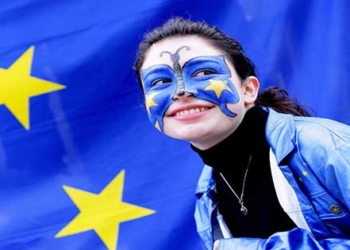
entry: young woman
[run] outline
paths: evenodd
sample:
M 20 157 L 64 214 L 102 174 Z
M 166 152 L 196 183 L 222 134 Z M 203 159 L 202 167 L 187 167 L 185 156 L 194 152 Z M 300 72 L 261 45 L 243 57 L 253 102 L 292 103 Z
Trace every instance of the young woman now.
M 140 45 L 134 68 L 144 93 L 147 111 L 150 120 L 155 127 L 168 136 L 190 142 L 193 150 L 199 155 L 205 164 L 196 192 L 198 199 L 195 212 L 197 231 L 208 249 L 350 249 L 350 127 L 330 120 L 309 117 L 308 111 L 292 100 L 284 90 L 272 87 L 259 94 L 259 81 L 256 76 L 254 66 L 244 53 L 239 43 L 216 28 L 202 22 L 194 22 L 180 18 L 172 18 L 163 25 L 146 34 L 144 40 Z

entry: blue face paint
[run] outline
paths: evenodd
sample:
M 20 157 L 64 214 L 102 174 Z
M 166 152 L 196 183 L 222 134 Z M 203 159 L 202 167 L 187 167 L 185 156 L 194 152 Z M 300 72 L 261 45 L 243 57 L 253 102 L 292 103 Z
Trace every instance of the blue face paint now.
M 186 92 L 191 93 L 195 98 L 208 101 L 219 106 L 222 112 L 228 116 L 234 117 L 237 115 L 227 108 L 227 104 L 233 104 L 239 102 L 239 96 L 235 87 L 230 79 L 231 73 L 225 61 L 224 56 L 206 56 L 193 58 L 185 63 L 182 69 L 182 78 L 184 82 Z M 160 128 L 163 132 L 163 118 L 168 108 L 173 102 L 173 98 L 176 94 L 177 82 L 176 72 L 168 65 L 156 65 L 146 69 L 141 72 L 141 76 L 143 81 L 145 91 L 146 103 L 146 107 L 148 111 L 148 116 L 153 125 L 158 122 Z
M 163 65 L 156 65 L 142 71 L 141 76 L 143 83 L 145 94 L 147 113 L 150 120 L 154 126 L 157 122 L 161 130 L 163 131 L 163 118 L 166 111 L 173 101 L 172 97 L 176 90 L 176 77 L 171 67 L 165 64 Z

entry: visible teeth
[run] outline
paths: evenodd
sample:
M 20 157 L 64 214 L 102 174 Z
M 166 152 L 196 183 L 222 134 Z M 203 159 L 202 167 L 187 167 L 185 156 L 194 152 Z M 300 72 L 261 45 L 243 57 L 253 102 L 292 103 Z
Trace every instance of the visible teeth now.
M 175 116 L 184 116 L 197 113 L 207 110 L 209 108 L 202 107 L 200 108 L 195 108 L 187 110 L 184 110 L 176 113 Z

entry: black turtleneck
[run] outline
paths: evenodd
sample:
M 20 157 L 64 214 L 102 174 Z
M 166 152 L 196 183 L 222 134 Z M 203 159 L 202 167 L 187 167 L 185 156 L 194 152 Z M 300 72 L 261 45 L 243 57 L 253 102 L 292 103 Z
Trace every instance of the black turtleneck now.
M 282 209 L 278 201 L 271 175 L 269 157 L 269 146 L 266 140 L 265 134 L 265 130 L 268 113 L 259 106 L 255 106 L 246 113 L 242 122 L 236 130 L 227 138 L 216 145 L 206 150 L 200 150 L 192 146 L 192 149 L 199 154 L 204 163 L 214 168 L 214 175 L 216 180 L 218 208 L 224 218 L 226 223 L 234 237 L 251 237 L 266 238 L 276 232 L 289 230 L 295 227 L 294 223 Z M 246 171 L 250 156 L 252 157 L 249 169 L 247 174 L 243 201 L 248 210 L 248 214 L 244 216 L 240 210 L 241 206 L 235 196 L 219 174 L 221 172 L 239 197 L 241 195 L 243 179 Z

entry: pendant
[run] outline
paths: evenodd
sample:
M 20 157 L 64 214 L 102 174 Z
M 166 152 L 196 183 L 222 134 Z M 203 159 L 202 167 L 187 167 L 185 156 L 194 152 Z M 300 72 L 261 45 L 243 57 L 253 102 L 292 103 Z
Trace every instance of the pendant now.
M 248 212 L 248 209 L 243 205 L 241 205 L 241 209 L 240 210 L 243 214 L 244 215 L 246 216 Z

